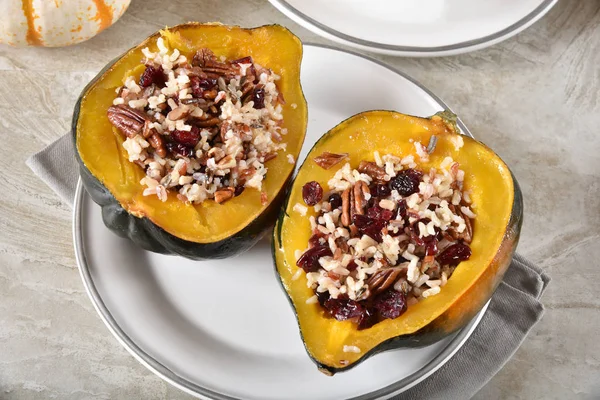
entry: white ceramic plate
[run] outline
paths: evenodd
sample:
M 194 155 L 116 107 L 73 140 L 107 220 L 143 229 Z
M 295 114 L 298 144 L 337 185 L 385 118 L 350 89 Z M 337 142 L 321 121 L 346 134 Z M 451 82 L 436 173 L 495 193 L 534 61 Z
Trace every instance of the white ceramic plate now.
M 265 239 L 244 255 L 226 260 L 199 262 L 147 252 L 116 236 L 103 225 L 100 209 L 80 186 L 77 191 L 74 214 L 74 238 L 77 260 L 85 286 L 96 309 L 113 334 L 144 365 L 170 383 L 198 397 L 223 399 L 238 398 L 268 400 L 301 399 L 380 398 L 405 390 L 434 372 L 458 350 L 479 322 L 484 310 L 462 331 L 433 345 L 420 349 L 397 350 L 374 356 L 352 370 L 329 377 L 323 375 L 309 359 L 302 345 L 293 312 L 277 281 L 271 257 L 269 240 Z M 425 116 L 447 108 L 440 100 L 409 78 L 370 59 L 333 49 L 306 45 L 302 68 L 303 87 L 309 106 L 309 125 L 301 161 L 314 142 L 327 130 L 353 114 L 370 109 L 395 109 L 406 113 Z M 459 122 L 464 133 L 469 134 L 465 127 Z
M 364 50 L 393 55 L 418 57 L 450 55 L 477 50 L 505 40 L 530 26 L 550 10 L 557 0 L 346 0 L 268 0 L 278 9 L 291 19 L 308 29 L 322 36 L 340 43 Z

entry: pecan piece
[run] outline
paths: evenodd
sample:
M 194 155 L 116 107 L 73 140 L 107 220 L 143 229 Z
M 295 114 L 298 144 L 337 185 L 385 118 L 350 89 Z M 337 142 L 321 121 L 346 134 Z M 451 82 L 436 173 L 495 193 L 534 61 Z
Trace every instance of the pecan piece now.
M 256 169 L 254 167 L 250 167 L 241 171 L 238 175 L 238 181 L 241 182 L 245 182 L 248 178 L 252 176 L 256 173 Z
M 198 127 L 201 128 L 205 128 L 217 126 L 220 121 L 219 117 L 215 117 L 205 120 L 196 121 L 194 124 Z
M 347 227 L 349 226 L 351 222 L 350 207 L 350 195 L 351 189 L 346 189 L 342 194 L 342 212 L 341 221 L 343 226 Z
M 203 72 L 201 67 L 197 66 L 192 66 L 188 71 L 188 76 L 192 77 L 194 76 L 204 79 L 208 78 L 207 77 L 207 75 Z
M 472 240 L 473 232 L 472 223 L 469 217 L 463 215 L 465 222 L 466 227 L 462 234 L 463 235 L 462 240 L 463 238 L 464 242 L 470 244 Z
M 219 131 L 220 129 L 220 136 L 222 141 L 225 142 L 227 132 L 233 128 L 233 124 L 232 123 L 228 121 L 224 121 L 221 125 Z
M 221 159 L 225 157 L 225 152 L 222 148 L 216 147 L 212 147 L 207 153 L 208 157 L 210 157 L 214 158 L 217 162 L 221 160 Z
M 206 90 L 202 93 L 202 97 L 206 100 L 213 100 L 217 97 L 218 93 L 217 90 L 212 89 L 210 90 Z
M 381 167 L 380 167 L 374 162 L 361 161 L 357 169 L 359 172 L 364 173 L 368 175 L 375 180 L 381 182 L 385 182 L 385 178 L 386 174 L 385 170 Z
M 164 142 L 162 138 L 159 133 L 155 133 L 147 139 L 150 144 L 155 150 L 156 154 L 163 158 L 166 156 L 167 152 L 166 153 L 166 148 Z
M 242 84 L 241 91 L 242 93 L 241 98 L 243 101 L 243 103 L 246 103 L 249 99 L 250 96 L 253 92 L 255 86 L 253 82 L 253 77 L 251 78 L 246 77 L 242 78 Z
M 322 168 L 327 170 L 340 162 L 344 159 L 348 157 L 348 153 L 337 154 L 335 153 L 325 152 L 320 155 L 314 158 L 314 162 Z
M 230 199 L 235 196 L 234 195 L 235 189 L 231 187 L 226 187 L 215 192 L 215 201 L 219 204 L 220 204 Z
M 135 160 L 134 162 L 133 160 L 133 163 L 139 166 L 143 169 L 145 170 L 146 168 L 146 166 L 143 161 L 139 160 Z
M 351 222 L 353 219 L 353 217 L 356 213 L 356 207 L 354 191 L 354 187 L 351 187 L 349 190 L 349 195 L 350 211 L 349 209 L 350 217 Z
M 396 268 L 387 268 L 379 270 L 369 278 L 366 282 L 372 294 L 376 295 L 382 292 L 388 288 L 393 285 L 400 276 L 402 272 L 402 268 Z
M 333 258 L 335 260 L 341 260 L 343 255 L 342 249 L 341 249 L 338 247 L 335 252 Z
M 197 51 L 192 60 L 192 65 L 201 67 L 214 65 L 218 65 L 219 63 L 215 55 L 209 48 L 204 48 Z
M 169 112 L 167 116 L 168 120 L 175 121 L 186 117 L 190 114 L 191 110 L 189 107 L 185 106 L 179 106 Z
M 217 169 L 223 169 L 221 170 L 234 168 L 236 165 L 236 160 L 230 155 L 228 155 L 224 157 L 217 163 Z
M 187 172 L 187 163 L 184 161 L 180 167 L 177 172 L 178 172 L 180 176 L 185 176 Z
M 442 232 L 443 239 L 447 240 L 449 242 L 453 242 L 455 239 L 451 232 L 449 231 L 453 228 L 449 227 L 447 230 L 443 231 Z M 442 250 L 443 249 L 440 249 L 440 253 Z
M 273 152 L 268 153 L 264 154 L 264 158 L 263 163 L 267 163 L 266 162 L 277 157 L 277 153 Z
M 462 213 L 458 207 L 457 206 L 457 208 L 458 213 L 456 214 L 461 216 L 465 222 L 466 227 L 464 231 L 463 232 L 459 234 L 459 238 L 463 240 L 466 243 L 471 243 L 472 239 L 473 233 L 472 223 L 470 218 Z
M 366 194 L 370 194 L 370 190 L 366 183 L 362 181 L 359 181 L 355 183 L 353 190 L 354 196 L 354 207 L 355 213 L 360 215 L 364 215 L 364 208 L 367 202 L 366 200 Z
M 145 113 L 134 109 L 124 104 L 115 106 L 111 106 L 108 108 L 107 115 L 110 122 L 128 137 L 131 138 L 142 131 L 145 123 L 148 119 Z
M 462 233 L 457 232 L 456 227 L 449 227 L 448 231 L 454 240 L 462 240 L 466 243 L 471 243 L 472 239 L 473 230 L 472 229 L 472 223 L 469 217 L 464 215 L 460 209 L 460 207 L 456 207 L 449 203 L 449 209 L 456 215 L 461 217 L 465 222 L 466 226 Z
M 338 249 L 339 249 L 345 254 L 349 253 L 350 249 L 346 239 L 341 237 L 335 239 L 335 243 Z
M 152 128 L 149 126 L 153 123 L 149 120 L 146 120 L 143 126 L 142 131 L 142 136 L 146 139 L 147 139 L 156 133 L 158 132 L 153 128 Z
M 221 75 L 224 75 L 228 73 L 233 73 L 237 72 L 237 69 L 227 65 L 227 64 L 222 63 L 218 62 L 213 65 L 207 66 L 209 65 L 206 65 L 202 68 L 203 72 L 208 73 L 213 73 Z

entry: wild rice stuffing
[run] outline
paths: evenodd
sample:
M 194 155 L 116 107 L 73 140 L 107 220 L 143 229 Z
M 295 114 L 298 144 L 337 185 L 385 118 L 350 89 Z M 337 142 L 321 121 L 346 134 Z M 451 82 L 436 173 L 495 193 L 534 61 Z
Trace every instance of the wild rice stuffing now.
M 176 49 L 169 49 L 161 37 L 157 41 L 158 52 L 152 52 L 147 48 L 143 49 L 145 69 L 139 79 L 129 76 L 122 87 L 117 89 L 117 95 L 108 111 L 108 119 L 127 137 L 123 145 L 129 155 L 129 161 L 138 164 L 147 173 L 140 183 L 146 186 L 143 195 L 148 196 L 154 195 L 166 202 L 169 192 L 176 192 L 180 200 L 196 204 L 209 199 L 222 203 L 240 194 L 246 188 L 252 188 L 260 191 L 267 172 L 266 162 L 278 156 L 287 146 L 282 140 L 287 131 L 283 127 L 282 106 L 284 100 L 276 85 L 279 76 L 272 71 L 253 62 L 251 56 L 232 61 L 216 57 L 210 49 L 199 49 L 191 60 Z M 287 154 L 288 162 L 294 163 L 293 155 Z M 263 202 L 267 201 L 264 191 L 260 196 Z
M 401 158 L 390 154 L 382 156 L 376 151 L 372 161 L 362 161 L 354 170 L 348 162 L 337 170 L 327 184 L 330 191 L 323 196 L 322 186 L 315 181 L 306 183 L 303 188 L 303 199 L 308 206 L 313 206 L 313 215 L 309 216 L 312 232 L 307 249 L 296 251 L 297 266 L 306 272 L 307 284 L 316 293 L 307 303 L 318 303 L 333 317 L 339 320 L 353 320 L 361 330 L 368 328 L 384 319 L 395 319 L 405 312 L 408 306 L 439 293 L 459 263 L 471 257 L 470 244 L 473 235 L 472 220 L 476 217 L 467 191 L 462 190 L 465 174 L 451 157 L 446 157 L 437 168 L 432 168 L 427 172 L 418 169 L 414 154 Z M 414 142 L 416 157 L 425 163 L 435 147 L 435 139 L 426 147 L 418 142 Z M 341 161 L 341 155 L 325 153 L 313 160 L 324 168 L 330 164 L 323 157 Z M 307 216 L 307 206 L 297 203 L 292 210 Z

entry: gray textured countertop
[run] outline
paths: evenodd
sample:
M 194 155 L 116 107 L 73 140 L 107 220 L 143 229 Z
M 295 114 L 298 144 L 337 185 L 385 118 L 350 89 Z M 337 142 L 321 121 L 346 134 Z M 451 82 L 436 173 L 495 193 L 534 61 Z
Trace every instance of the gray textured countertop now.
M 433 59 L 378 58 L 414 77 L 452 106 L 477 137 L 496 150 L 510 165 L 522 187 L 525 198 L 525 219 L 519 251 L 544 268 L 554 278 L 545 296 L 546 314 L 512 359 L 475 398 L 544 399 L 599 398 L 600 392 L 600 301 L 595 284 L 599 279 L 600 233 L 600 2 L 595 0 L 562 0 L 550 13 L 530 29 L 501 44 L 471 54 Z M 55 49 L 0 47 L 0 107 L 1 113 L 0 180 L 3 194 L 0 203 L 0 399 L 130 399 L 191 399 L 144 368 L 117 343 L 96 314 L 79 278 L 72 247 L 70 210 L 24 165 L 25 158 L 69 130 L 72 108 L 82 87 L 110 60 L 159 28 L 191 20 L 212 21 L 252 26 L 275 22 L 285 25 L 307 42 L 327 42 L 288 20 L 265 1 L 136 1 L 118 23 L 92 40 L 72 47 Z

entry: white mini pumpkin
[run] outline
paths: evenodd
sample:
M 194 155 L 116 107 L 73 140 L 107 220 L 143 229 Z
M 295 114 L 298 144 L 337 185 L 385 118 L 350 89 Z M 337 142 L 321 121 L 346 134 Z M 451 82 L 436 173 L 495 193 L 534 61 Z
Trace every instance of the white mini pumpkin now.
M 94 36 L 117 21 L 127 8 L 132 0 L 1 0 L 0 5 L 0 43 L 8 44 L 14 46 L 35 46 L 56 47 L 70 45 L 84 41 Z

